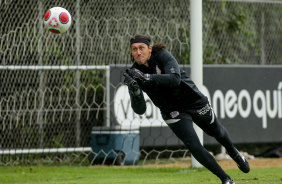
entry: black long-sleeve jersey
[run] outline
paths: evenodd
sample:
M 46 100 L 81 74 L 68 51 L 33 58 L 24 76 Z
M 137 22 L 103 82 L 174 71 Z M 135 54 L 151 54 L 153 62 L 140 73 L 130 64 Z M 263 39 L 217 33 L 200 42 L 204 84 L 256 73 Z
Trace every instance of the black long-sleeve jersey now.
M 135 113 L 140 114 L 140 115 L 146 112 L 146 104 L 143 95 L 142 91 L 146 92 L 149 97 L 156 106 L 160 109 L 162 113 L 167 112 L 178 111 L 182 111 L 188 108 L 195 109 L 207 103 L 207 99 L 198 89 L 192 80 L 188 77 L 184 71 L 181 72 L 178 63 L 171 53 L 163 49 L 157 52 L 159 53 L 152 52 L 150 59 L 148 61 L 149 67 L 135 63 L 133 65 L 131 68 L 136 68 L 145 73 L 152 74 L 152 80 L 149 84 L 145 83 L 138 82 L 141 89 L 141 94 L 136 96 L 130 91 L 131 105 Z

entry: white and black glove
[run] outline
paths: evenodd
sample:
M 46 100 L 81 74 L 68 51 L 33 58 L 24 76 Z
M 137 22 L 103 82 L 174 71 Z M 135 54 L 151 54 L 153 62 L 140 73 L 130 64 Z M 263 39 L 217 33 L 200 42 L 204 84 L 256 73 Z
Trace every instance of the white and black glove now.
M 133 68 L 127 71 L 128 73 L 133 79 L 141 81 L 143 83 L 150 83 L 152 80 L 152 75 L 150 74 L 145 74 L 139 70 L 135 68 Z

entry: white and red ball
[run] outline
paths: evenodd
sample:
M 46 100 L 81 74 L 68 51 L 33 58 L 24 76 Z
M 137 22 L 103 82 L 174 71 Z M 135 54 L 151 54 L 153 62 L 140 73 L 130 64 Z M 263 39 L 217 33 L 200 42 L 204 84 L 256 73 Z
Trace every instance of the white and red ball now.
M 70 14 L 65 8 L 59 7 L 53 7 L 46 12 L 44 19 L 44 23 L 49 31 L 56 34 L 61 34 L 67 31 L 69 28 L 71 24 L 72 19 Z

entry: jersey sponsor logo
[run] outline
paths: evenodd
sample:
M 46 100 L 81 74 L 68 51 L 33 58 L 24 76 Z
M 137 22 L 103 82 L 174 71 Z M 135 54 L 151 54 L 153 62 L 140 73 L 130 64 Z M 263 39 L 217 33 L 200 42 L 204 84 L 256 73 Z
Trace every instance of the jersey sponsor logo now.
M 174 111 L 170 113 L 170 114 L 172 118 L 176 118 L 179 114 L 179 112 L 178 111 Z
M 157 64 L 156 66 L 156 74 L 159 74 L 157 75 L 161 74 L 161 70 L 159 68 Z

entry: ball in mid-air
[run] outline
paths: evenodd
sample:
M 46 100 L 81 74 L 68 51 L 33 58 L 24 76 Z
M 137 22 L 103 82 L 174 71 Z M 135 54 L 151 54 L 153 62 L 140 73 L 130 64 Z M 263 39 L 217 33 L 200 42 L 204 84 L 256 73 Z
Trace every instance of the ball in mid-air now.
M 61 34 L 67 31 L 69 28 L 71 24 L 71 16 L 69 12 L 65 9 L 61 7 L 53 7 L 46 12 L 44 19 L 44 23 L 49 31 L 56 34 Z

